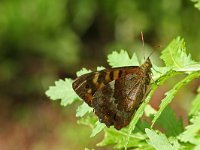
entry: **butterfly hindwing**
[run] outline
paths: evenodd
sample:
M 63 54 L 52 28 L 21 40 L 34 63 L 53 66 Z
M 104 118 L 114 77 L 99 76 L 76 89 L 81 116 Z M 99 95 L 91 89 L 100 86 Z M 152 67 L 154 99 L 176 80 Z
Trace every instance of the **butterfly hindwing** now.
M 128 112 L 119 110 L 116 98 L 114 96 L 114 89 L 115 81 L 113 81 L 111 82 L 102 88 L 95 92 L 94 97 L 92 102 L 92 106 L 94 109 L 95 113 L 98 117 L 100 121 L 100 122 L 104 123 L 109 127 L 113 125 L 116 129 L 120 129 L 125 126 L 130 122 L 131 117 L 133 114 L 133 112 L 132 111 Z

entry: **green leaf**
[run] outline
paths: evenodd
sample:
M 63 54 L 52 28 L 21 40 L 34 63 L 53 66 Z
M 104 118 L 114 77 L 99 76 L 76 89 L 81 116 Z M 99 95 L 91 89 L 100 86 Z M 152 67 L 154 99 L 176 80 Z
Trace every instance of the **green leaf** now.
M 87 103 L 83 102 L 82 105 L 79 106 L 76 111 L 76 117 L 82 117 L 88 113 L 92 112 L 94 110 L 90 107 L 89 107 Z
M 191 124 L 187 126 L 186 126 L 185 130 L 186 129 L 183 133 L 180 134 L 178 138 L 182 141 L 185 142 L 189 142 L 195 144 L 200 144 L 200 136 L 198 132 L 200 131 L 200 111 L 197 115 L 193 116 L 194 117 L 190 119 L 192 120 L 190 120 Z
M 84 74 L 89 73 L 92 71 L 85 68 L 82 68 L 81 70 L 76 73 L 77 77 L 78 77 Z
M 195 115 L 199 110 L 200 112 L 200 87 L 199 85 L 198 92 L 198 93 L 192 103 L 192 105 L 191 109 L 189 113 L 190 116 Z
M 95 136 L 105 128 L 106 126 L 106 125 L 102 123 L 101 124 L 98 120 L 95 125 L 96 125 L 94 129 L 93 127 L 92 134 L 91 133 L 90 137 L 94 137 Z
M 130 66 L 138 66 L 139 64 L 138 60 L 135 54 L 135 52 L 131 58 L 130 58 L 128 54 L 125 50 L 121 50 L 119 53 L 115 51 L 108 55 L 108 60 L 107 60 L 110 66 L 115 67 Z
M 145 129 L 148 128 L 150 128 L 150 123 L 149 123 L 145 120 L 140 119 L 137 123 L 134 130 L 132 134 L 134 134 L 138 132 L 140 132 L 145 133 Z
M 151 105 L 147 104 L 147 106 L 146 106 L 144 111 L 146 116 L 149 117 L 154 114 L 156 113 L 156 111 Z
M 156 123 L 158 125 L 164 129 L 164 133 L 168 136 L 176 136 L 180 134 L 183 130 L 183 123 L 181 118 L 180 117 L 177 121 L 175 113 L 170 107 L 166 107 L 166 108 L 162 113 L 160 117 L 158 119 Z
M 90 149 L 86 147 L 85 150 L 96 150 L 94 149 Z
M 171 102 L 180 88 L 184 85 L 185 85 L 194 79 L 199 77 L 200 76 L 200 72 L 194 72 L 190 74 L 189 75 L 174 86 L 171 90 L 164 94 L 167 96 L 162 100 L 162 101 L 159 107 L 160 107 L 160 108 L 155 115 L 152 121 L 152 127 L 156 121 L 159 117 L 163 111 L 167 106 L 170 102 L 171 104 Z
M 147 128 L 146 127 L 145 131 L 150 140 L 149 143 L 152 146 L 157 150 L 178 150 L 179 148 L 180 147 L 176 144 L 172 145 L 165 135 L 161 133 L 157 134 L 154 130 L 151 130 Z
M 181 146 L 177 138 L 175 137 L 169 137 L 169 139 L 168 137 L 169 141 L 175 148 L 176 149 L 180 150 L 182 145 Z
M 200 148 L 200 144 L 196 145 L 193 149 L 194 150 L 199 150 Z
M 99 67 L 97 67 L 97 71 L 100 71 L 105 69 L 105 67 L 101 66 Z
M 181 68 L 177 68 L 176 71 L 185 72 L 199 71 L 200 69 L 200 63 L 195 63 L 193 64 L 189 64 L 191 65 L 184 66 Z
M 200 0 L 192 0 L 190 1 L 195 2 L 195 5 L 194 6 L 200 10 Z
M 162 76 L 164 75 L 172 69 L 169 67 L 159 67 L 153 64 L 152 69 L 151 68 L 153 76 L 152 77 L 154 81 L 158 79 Z
M 164 84 L 164 82 L 170 78 L 173 78 L 171 77 L 175 76 L 179 74 L 182 74 L 182 72 L 178 72 L 171 70 L 167 71 L 165 74 L 161 74 L 159 78 L 155 81 L 153 82 L 157 84 L 155 85 L 160 85 Z
M 101 146 L 114 145 L 114 148 L 117 149 L 124 149 L 124 146 L 126 142 L 127 138 L 126 139 L 127 134 L 127 130 L 128 129 L 124 128 L 120 130 L 117 130 L 112 127 L 110 128 L 105 128 L 105 136 L 103 140 L 103 141 L 96 145 Z M 137 133 L 130 136 L 130 141 L 127 146 L 128 147 L 136 147 L 140 149 L 146 149 L 146 147 L 150 148 L 149 147 L 145 141 L 146 137 L 145 135 L 140 133 Z
M 177 71 L 196 71 L 200 70 L 200 64 L 196 62 L 191 59 L 191 55 L 189 54 L 188 56 L 186 53 L 186 48 L 184 40 L 179 37 L 178 37 L 172 41 L 165 50 L 162 51 L 162 54 L 160 58 L 165 62 L 166 66 L 171 67 L 172 67 Z
M 97 121 L 98 121 L 97 117 L 92 114 L 87 114 L 89 115 L 86 115 L 78 120 L 77 123 L 80 124 L 86 125 L 92 128 L 94 128 Z
M 64 80 L 59 80 L 55 82 L 55 86 L 50 86 L 48 90 L 47 90 L 45 94 L 49 97 L 50 97 L 51 100 L 61 100 L 61 105 L 66 106 L 73 103 L 74 101 L 78 99 L 78 97 L 76 93 L 74 91 L 72 87 L 72 80 L 67 78 Z

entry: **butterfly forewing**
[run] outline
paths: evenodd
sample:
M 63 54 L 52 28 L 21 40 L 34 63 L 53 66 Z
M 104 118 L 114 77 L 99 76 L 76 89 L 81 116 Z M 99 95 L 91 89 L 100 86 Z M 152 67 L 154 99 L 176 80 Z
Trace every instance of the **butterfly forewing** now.
M 73 83 L 73 88 L 78 95 L 90 106 L 91 106 L 91 102 L 93 98 L 94 93 L 99 89 L 100 89 L 106 85 L 110 82 L 114 80 L 116 80 L 128 74 L 139 71 L 139 68 L 135 66 L 131 66 L 133 67 L 122 67 L 110 69 L 105 69 L 97 72 L 93 72 L 86 74 L 83 75 L 77 78 Z

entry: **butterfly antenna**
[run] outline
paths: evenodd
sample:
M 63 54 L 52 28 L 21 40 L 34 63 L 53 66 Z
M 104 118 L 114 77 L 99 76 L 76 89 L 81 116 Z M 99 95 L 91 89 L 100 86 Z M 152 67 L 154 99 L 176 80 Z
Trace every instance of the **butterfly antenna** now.
M 155 52 L 153 51 L 149 54 L 148 58 Z
M 144 40 L 144 36 L 142 30 L 141 33 L 141 38 L 144 50 L 145 52 L 146 50 L 145 49 Z M 148 56 L 147 58 L 149 58 L 154 52 L 153 50 Z M 144 57 L 144 59 L 145 59 L 145 58 Z
M 144 38 L 142 30 L 141 33 L 141 38 L 143 46 L 144 49 Z
M 141 32 L 141 38 L 144 51 L 147 51 L 145 49 L 144 40 L 144 36 L 142 30 Z M 145 57 L 144 55 L 144 59 L 145 61 Z

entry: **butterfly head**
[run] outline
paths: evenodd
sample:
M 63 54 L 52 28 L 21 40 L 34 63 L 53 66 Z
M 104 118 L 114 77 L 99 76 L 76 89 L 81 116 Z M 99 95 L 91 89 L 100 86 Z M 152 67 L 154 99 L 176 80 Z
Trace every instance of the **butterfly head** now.
M 145 62 L 141 65 L 141 68 L 146 71 L 150 71 L 150 70 L 152 66 L 152 64 L 150 58 L 148 57 Z

